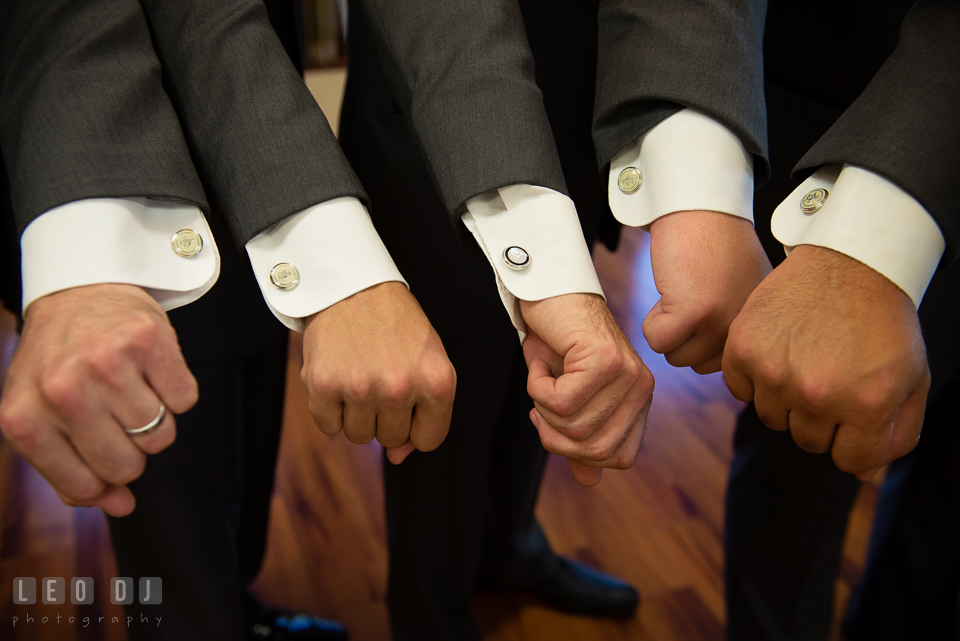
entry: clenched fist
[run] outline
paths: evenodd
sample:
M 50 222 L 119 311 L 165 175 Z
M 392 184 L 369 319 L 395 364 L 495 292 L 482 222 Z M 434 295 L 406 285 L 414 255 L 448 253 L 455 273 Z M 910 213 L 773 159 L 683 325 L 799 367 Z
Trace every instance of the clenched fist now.
M 830 451 L 838 467 L 866 480 L 884 465 L 910 452 L 919 440 L 931 377 L 916 310 L 910 298 L 883 275 L 845 255 L 821 247 L 801 245 L 756 288 L 730 329 L 723 357 L 724 379 L 735 398 L 754 401 L 761 420 L 773 430 L 789 430 L 797 444 L 804 450 L 817 453 Z
M 643 333 L 653 351 L 664 354 L 671 365 L 678 367 L 690 366 L 696 372 L 702 374 L 719 371 L 728 328 L 753 290 L 770 271 L 771 266 L 749 220 L 711 211 L 681 211 L 661 217 L 651 224 L 650 254 L 655 284 L 661 297 L 643 321 Z
M 64 502 L 70 505 L 96 506 L 117 517 L 131 513 L 136 501 L 126 485 L 142 474 L 147 454 L 158 453 L 175 440 L 175 420 L 171 413 L 184 413 L 197 402 L 198 388 L 182 357 L 175 333 L 161 307 L 139 287 L 117 284 L 101 284 L 64 290 L 38 299 L 28 309 L 22 335 L 7 374 L 0 406 L 0 426 L 13 447 L 47 479 Z M 158 428 L 148 434 L 130 436 L 123 431 L 147 425 L 158 415 L 161 401 L 170 410 Z
M 312 416 L 322 432 L 333 435 L 342 429 L 352 443 L 366 443 L 375 438 L 386 448 L 389 460 L 398 465 L 412 450 L 430 451 L 439 446 L 449 430 L 456 384 L 456 374 L 439 338 L 417 302 L 402 283 L 388 282 L 368 288 L 312 316 L 307 322 L 304 334 L 304 365 L 300 376 L 307 387 Z
M 522 315 L 528 328 L 523 348 L 529 371 L 527 389 L 535 404 L 531 419 L 538 431 L 543 445 L 548 451 L 566 457 L 576 479 L 583 485 L 592 486 L 600 481 L 603 468 L 628 469 L 634 464 L 642 441 L 654 386 L 653 377 L 615 321 L 603 300 L 595 294 L 569 294 L 534 302 L 520 301 Z

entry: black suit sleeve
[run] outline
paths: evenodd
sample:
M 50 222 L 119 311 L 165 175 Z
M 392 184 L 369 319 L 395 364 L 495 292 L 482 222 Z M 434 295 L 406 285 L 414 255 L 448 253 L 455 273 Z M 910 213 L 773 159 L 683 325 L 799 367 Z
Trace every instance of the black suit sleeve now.
M 945 263 L 955 260 L 960 250 L 960 117 L 960 1 L 922 1 L 913 6 L 903 23 L 897 47 L 860 96 L 801 160 L 795 172 L 805 174 L 826 163 L 848 163 L 866 168 L 889 179 L 917 199 L 936 220 L 946 240 Z

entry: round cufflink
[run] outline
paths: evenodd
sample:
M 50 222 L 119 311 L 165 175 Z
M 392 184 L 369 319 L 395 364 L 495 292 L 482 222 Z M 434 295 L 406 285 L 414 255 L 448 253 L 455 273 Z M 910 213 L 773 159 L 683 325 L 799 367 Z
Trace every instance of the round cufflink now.
M 820 210 L 829 196 L 829 191 L 823 188 L 817 188 L 804 195 L 800 204 L 801 211 L 807 214 L 813 214 Z
M 628 195 L 636 193 L 642 187 L 643 177 L 642 172 L 635 167 L 628 167 L 621 171 L 618 177 L 618 187 L 623 193 Z
M 503 253 L 503 258 L 508 267 L 515 271 L 520 271 L 526 269 L 530 263 L 530 257 L 528 252 L 522 248 L 517 246 L 512 246 L 505 249 Z
M 270 274 L 270 278 L 273 285 L 280 290 L 290 290 L 296 287 L 299 283 L 300 276 L 298 269 L 294 266 L 287 263 L 280 263 L 273 267 Z
M 176 254 L 185 258 L 191 258 L 196 256 L 201 252 L 203 245 L 202 239 L 200 235 L 194 231 L 189 229 L 181 229 L 171 236 L 171 246 Z

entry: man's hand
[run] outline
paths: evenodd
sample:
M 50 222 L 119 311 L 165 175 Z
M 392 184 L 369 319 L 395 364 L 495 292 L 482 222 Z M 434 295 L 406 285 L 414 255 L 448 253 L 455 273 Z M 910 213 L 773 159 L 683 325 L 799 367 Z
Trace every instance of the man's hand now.
M 719 371 L 728 329 L 752 291 L 770 271 L 770 264 L 750 222 L 744 219 L 712 211 L 681 211 L 659 218 L 651 224 L 650 254 L 655 283 L 661 297 L 643 321 L 643 333 L 653 351 L 664 354 L 671 365 L 678 367 L 690 366 L 700 375 Z
M 29 307 L 21 338 L 8 371 L 0 406 L 0 426 L 13 447 L 48 480 L 66 505 L 97 506 L 115 517 L 129 514 L 135 507 L 135 499 L 126 485 L 142 474 L 147 454 L 158 453 L 175 440 L 175 422 L 171 413 L 184 413 L 197 402 L 198 388 L 182 357 L 176 335 L 161 307 L 139 287 L 115 284 L 100 284 L 60 291 L 37 300 Z M 123 430 L 144 426 L 157 416 L 161 401 L 170 410 L 158 429 L 148 434 L 129 436 Z
M 368 288 L 314 315 L 308 320 L 304 334 L 304 364 L 301 375 L 309 394 L 311 412 L 320 430 L 327 434 L 335 434 L 342 429 L 349 440 L 355 443 L 366 443 L 375 438 L 386 448 L 389 461 L 398 465 L 412 450 L 429 451 L 439 446 L 449 430 L 456 383 L 456 374 L 439 338 L 417 302 L 402 283 L 388 282 Z
M 873 476 L 882 466 L 910 452 L 919 441 L 930 378 L 923 341 L 915 307 L 909 297 L 883 275 L 845 255 L 821 247 L 801 245 L 767 277 L 753 293 L 730 328 L 723 359 L 724 378 L 733 395 L 743 401 L 754 400 L 758 414 L 769 428 L 789 431 L 803 450 L 816 453 L 830 451 L 838 467 L 865 480 Z
M 570 294 L 533 302 L 520 301 L 521 311 L 528 328 L 523 348 L 529 371 L 527 390 L 536 405 L 530 416 L 546 450 L 566 457 L 574 476 L 582 485 L 593 486 L 599 482 L 604 468 L 628 469 L 634 464 L 642 441 L 654 386 L 654 379 L 616 323 L 602 299 L 594 294 Z

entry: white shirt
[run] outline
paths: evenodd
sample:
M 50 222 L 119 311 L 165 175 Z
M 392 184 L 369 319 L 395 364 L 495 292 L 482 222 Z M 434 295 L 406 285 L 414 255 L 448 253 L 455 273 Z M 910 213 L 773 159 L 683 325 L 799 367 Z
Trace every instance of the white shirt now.
M 137 198 L 81 200 L 52 209 L 31 223 L 23 234 L 24 311 L 38 297 L 67 288 L 99 282 L 120 282 L 143 286 L 168 310 L 196 300 L 212 287 L 220 270 L 217 249 L 202 213 L 195 207 Z M 824 168 L 795 191 L 774 214 L 774 233 L 788 248 L 800 244 L 815 244 L 846 253 L 886 275 L 918 303 L 943 252 L 943 237 L 932 218 L 918 203 L 885 179 L 850 166 L 841 173 Z M 710 210 L 753 220 L 753 161 L 739 139 L 723 125 L 691 109 L 683 109 L 662 122 L 619 152 L 611 162 L 608 192 L 612 212 L 623 224 L 645 227 L 662 215 L 685 210 Z M 246 248 L 266 302 L 277 318 L 293 329 L 302 331 L 304 318 L 377 283 L 403 280 L 359 200 L 341 197 L 292 215 L 248 242 Z M 491 263 L 504 306 L 523 339 L 524 326 L 516 300 L 538 300 L 568 293 L 602 293 L 571 199 L 544 187 L 514 184 L 467 200 L 463 220 Z M 169 246 L 171 236 L 184 227 L 200 232 L 206 245 L 194 259 L 177 256 Z M 809 217 L 792 204 L 814 184 L 833 186 L 823 209 Z M 296 266 L 301 282 L 291 290 L 280 290 L 271 283 L 270 271 L 281 262 Z M 638 169 L 643 177 L 639 190 L 629 195 L 618 189 L 619 173 L 628 166 Z M 520 247 L 529 255 L 529 266 L 515 272 L 502 255 L 509 247 Z

